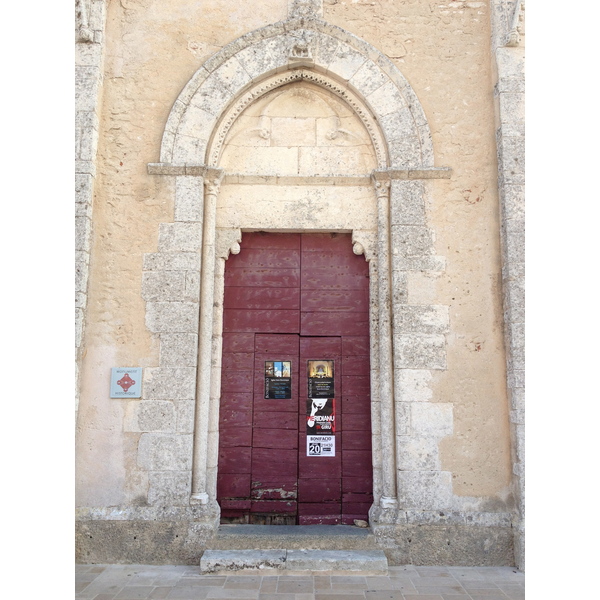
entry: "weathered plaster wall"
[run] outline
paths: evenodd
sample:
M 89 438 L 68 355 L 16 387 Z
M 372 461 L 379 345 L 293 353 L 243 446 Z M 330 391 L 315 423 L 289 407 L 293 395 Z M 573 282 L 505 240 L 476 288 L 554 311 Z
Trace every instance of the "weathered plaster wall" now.
M 108 5 L 103 107 L 100 122 L 89 289 L 77 441 L 78 505 L 83 507 L 184 505 L 190 485 L 187 473 L 191 446 L 193 397 L 186 378 L 179 400 L 109 400 L 110 366 L 158 366 L 159 342 L 147 327 L 145 302 L 169 296 L 164 276 L 153 294 L 142 290 L 142 255 L 157 252 L 163 225 L 174 221 L 175 177 L 148 175 L 147 164 L 157 162 L 164 127 L 175 99 L 200 65 L 220 48 L 245 33 L 287 17 L 287 0 L 273 0 L 256 4 L 189 0 L 122 0 Z M 446 270 L 410 274 L 407 283 L 408 304 L 450 307 L 445 370 L 413 372 L 414 419 L 433 430 L 429 455 L 417 458 L 452 476 L 452 498 L 444 498 L 452 510 L 501 512 L 510 510 L 511 459 L 503 334 L 497 168 L 488 2 L 338 2 L 325 0 L 323 18 L 359 36 L 384 52 L 404 74 L 422 103 L 433 137 L 436 165 L 452 167 L 452 179 L 427 182 L 426 226 L 435 232 L 435 255 L 445 257 Z M 265 114 L 270 98 L 251 106 L 230 133 L 221 166 L 237 164 L 244 153 L 240 131 L 268 116 L 271 138 L 254 137 L 254 153 L 247 161 L 248 172 L 261 172 L 274 150 L 283 170 L 314 172 L 323 167 L 321 160 L 303 163 L 300 155 L 315 156 L 320 143 L 334 157 L 337 142 L 318 133 L 331 114 L 324 107 L 301 123 L 290 121 L 294 102 L 289 97 L 278 114 Z M 288 208 L 288 229 L 298 222 L 299 211 L 311 212 L 310 197 L 329 198 L 331 229 L 375 228 L 375 199 L 372 188 L 310 188 L 282 189 L 279 195 Z M 218 199 L 218 227 L 265 227 L 272 222 L 273 186 L 223 184 Z M 161 470 L 160 455 L 144 445 L 151 439 L 167 445 L 177 440 L 182 466 L 159 485 L 148 480 Z M 194 335 L 186 334 L 186 340 L 173 338 L 174 354 L 189 353 L 181 373 L 184 380 L 194 363 Z M 356 160 L 345 163 L 346 168 L 374 169 L 374 158 L 368 144 L 362 144 Z M 425 415 L 424 402 L 435 404 L 436 413 L 451 417 L 439 421 L 443 436 Z M 342 113 L 342 128 L 360 131 L 361 123 L 350 114 Z M 198 280 L 172 280 L 172 284 L 197 288 Z M 199 245 L 194 233 L 184 240 L 193 252 Z M 282 138 L 273 127 L 275 123 L 288 128 Z M 243 211 L 251 187 L 252 211 Z M 162 496 L 154 491 L 171 487 L 174 493 Z
M 141 294 L 143 254 L 157 250 L 159 223 L 173 221 L 173 178 L 148 176 L 147 163 L 157 161 L 164 126 L 174 100 L 199 65 L 221 47 L 246 32 L 287 16 L 287 4 L 284 0 L 262 2 L 257 5 L 216 1 L 199 3 L 191 0 L 164 2 L 149 0 L 121 0 L 108 4 L 103 104 L 99 127 L 98 158 L 96 162 L 96 191 L 94 201 L 94 233 L 92 238 L 87 311 L 88 327 L 83 344 L 77 442 L 77 503 L 81 506 L 102 506 L 126 503 L 144 503 L 148 493 L 148 477 L 136 465 L 137 447 L 141 434 L 124 430 L 124 415 L 135 409 L 128 405 L 139 401 L 109 400 L 110 368 L 114 366 L 152 366 L 158 363 L 158 345 L 145 325 L 145 302 Z M 157 428 L 165 431 L 186 430 L 185 420 L 189 421 L 189 406 L 164 408 L 175 413 L 171 422 L 165 417 Z
M 436 374 L 431 384 L 435 401 L 454 403 L 454 432 L 441 443 L 442 470 L 453 472 L 453 493 L 465 497 L 496 497 L 498 509 L 508 497 L 511 474 L 508 414 L 506 399 L 496 153 L 490 39 L 489 2 L 444 1 L 422 2 L 415 0 L 399 3 L 392 0 L 347 2 L 324 0 L 324 18 L 358 35 L 386 53 L 410 82 L 424 108 L 433 137 L 436 166 L 450 166 L 453 170 L 452 179 L 432 183 L 428 206 L 428 224 L 436 233 L 436 254 L 447 257 L 444 275 L 426 273 L 414 276 L 409 283 L 409 302 L 450 305 L 451 332 L 448 336 L 448 370 Z M 466 500 L 472 506 L 478 502 Z

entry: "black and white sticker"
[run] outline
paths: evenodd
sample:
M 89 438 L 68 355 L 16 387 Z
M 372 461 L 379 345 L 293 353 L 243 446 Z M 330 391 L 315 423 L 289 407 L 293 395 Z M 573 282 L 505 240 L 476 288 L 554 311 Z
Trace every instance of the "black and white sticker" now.
M 319 436 L 307 436 L 307 456 L 312 457 L 327 457 L 325 456 L 334 457 L 335 455 L 335 436 L 317 435 Z

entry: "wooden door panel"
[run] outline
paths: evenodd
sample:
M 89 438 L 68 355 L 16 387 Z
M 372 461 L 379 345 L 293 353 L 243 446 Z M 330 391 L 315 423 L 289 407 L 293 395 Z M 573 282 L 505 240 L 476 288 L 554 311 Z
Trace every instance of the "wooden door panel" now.
M 312 478 L 317 479 L 324 477 L 335 479 L 341 479 L 342 467 L 341 453 L 336 451 L 336 457 L 310 457 L 306 456 L 306 436 L 299 435 L 299 445 L 300 453 L 299 460 L 299 478 L 309 479 Z M 336 434 L 336 445 L 338 441 Z
M 257 411 L 253 416 L 253 425 L 254 429 L 272 428 L 275 423 L 279 429 L 286 430 L 298 431 L 298 416 L 294 406 L 293 405 L 289 412 L 283 412 L 279 410 L 268 411 L 270 416 L 267 418 L 257 410 Z M 280 401 L 264 401 L 276 403 Z M 274 405 L 278 408 L 277 404 Z
M 297 511 L 297 503 L 295 500 L 284 499 L 280 500 L 252 500 L 251 513 L 276 514 L 289 514 L 296 515 Z
M 315 234 L 302 234 L 301 246 L 302 252 L 336 252 L 346 256 L 349 252 L 353 255 L 352 249 L 353 245 L 349 234 L 325 233 L 319 233 Z
M 358 290 L 354 293 L 350 293 L 346 290 L 302 289 L 300 296 L 300 305 L 302 312 L 357 312 L 369 312 L 369 305 L 368 290 Z
M 364 335 L 360 336 L 344 336 L 342 339 L 342 353 L 344 357 L 347 357 L 357 355 L 362 355 L 366 357 L 367 364 L 369 362 L 370 350 L 370 339 L 368 335 Z
M 301 241 L 302 233 L 275 234 L 266 232 L 244 232 L 241 246 L 245 249 L 250 248 L 267 248 L 275 250 L 280 249 L 287 250 L 292 249 L 301 250 Z
M 251 473 L 252 451 L 250 447 L 245 448 L 235 447 L 226 447 L 221 445 L 219 453 L 219 461 L 218 465 L 220 473 L 230 474 Z
M 224 448 L 237 447 L 251 447 L 253 444 L 253 431 L 252 426 L 243 426 L 237 425 L 232 427 L 223 426 L 220 430 L 220 435 L 223 435 L 222 445 Z
M 279 477 L 286 479 L 297 478 L 298 468 L 298 451 L 294 449 L 253 448 L 252 452 L 251 465 L 252 481 L 263 479 L 273 479 Z
M 370 404 L 369 270 L 364 258 L 353 254 L 351 236 L 347 234 L 274 234 L 244 232 L 240 254 L 231 256 L 226 265 L 223 328 L 223 345 L 218 496 L 224 521 L 272 524 L 325 524 L 352 523 L 354 518 L 366 519 L 372 499 Z M 308 398 L 307 361 L 311 359 L 334 360 L 336 421 L 336 456 L 307 456 L 306 418 Z M 265 399 L 265 361 L 290 361 L 292 381 L 290 399 Z
M 363 274 L 352 273 L 342 267 L 337 267 L 333 268 L 312 268 L 302 269 L 302 275 L 301 286 L 303 290 L 363 290 L 365 287 L 365 281 L 368 287 L 368 277 Z
M 222 353 L 229 353 L 246 352 L 253 348 L 254 344 L 254 332 L 224 332 L 223 334 Z
M 256 428 L 252 440 L 252 444 L 253 448 L 271 448 L 298 449 L 298 436 L 296 430 L 282 428 L 278 429 Z M 277 425 L 275 419 L 273 419 L 270 425 Z
M 226 407 L 221 407 L 220 412 L 220 431 L 228 427 L 243 427 L 253 423 L 253 415 L 251 410 L 241 410 L 235 407 L 228 406 Z
M 370 378 L 369 369 L 367 368 L 367 375 L 346 375 L 345 369 L 342 378 L 342 385 L 347 394 L 351 393 L 356 396 L 360 397 L 361 396 L 368 395 L 370 391 Z
M 342 361 L 342 368 L 344 376 L 357 376 L 370 377 L 370 368 L 369 357 L 366 355 L 353 355 L 349 356 L 343 356 Z M 351 387 L 347 389 L 353 389 L 352 385 Z
M 297 499 L 298 485 L 298 479 L 296 474 L 292 477 L 284 478 L 272 478 L 264 477 L 251 482 L 251 488 L 250 495 L 253 500 L 278 500 Z
M 240 352 L 238 353 L 223 353 L 222 358 L 223 363 L 227 365 L 229 370 L 253 370 L 254 366 L 254 352 Z
M 321 312 L 302 312 L 300 318 L 300 334 L 303 336 L 316 336 L 320 335 L 331 336 L 337 335 L 346 336 L 355 336 L 368 335 L 369 329 L 369 313 L 358 313 L 344 312 L 325 311 Z
M 352 493 L 372 494 L 373 485 L 372 472 L 369 476 L 363 477 L 357 477 L 351 476 L 342 478 L 342 495 Z
M 239 254 L 232 268 L 267 269 L 300 269 L 300 248 L 257 248 L 247 247 L 244 240 L 244 252 Z
M 341 357 L 341 337 L 310 337 L 308 338 L 300 338 L 300 353 L 304 360 L 313 359 L 335 357 Z
M 246 498 L 250 497 L 251 489 L 251 476 L 249 472 L 244 474 L 221 474 L 218 479 L 217 492 L 220 497 L 235 498 Z
M 359 414 L 369 418 L 371 414 L 370 398 L 370 394 L 364 394 L 349 396 L 344 394 L 342 397 L 342 411 L 344 415 L 351 414 Z
M 272 288 L 290 288 L 299 287 L 300 279 L 300 273 L 299 269 L 265 268 L 259 268 L 243 267 L 226 270 L 225 275 L 225 286 L 230 287 L 249 287 Z
M 340 502 L 342 497 L 341 488 L 341 480 L 332 478 L 299 478 L 298 483 L 298 501 L 302 503 L 307 502 L 307 503 L 322 502 Z
M 299 332 L 299 314 L 297 310 L 259 310 L 231 309 L 224 312 L 223 327 L 223 332 L 254 332 L 258 329 L 263 332 L 282 333 Z
M 297 335 L 290 335 L 278 334 L 274 335 L 270 334 L 256 334 L 255 345 L 255 352 L 259 354 L 270 353 L 283 353 L 298 356 L 299 352 L 299 343 Z
M 224 301 L 224 309 L 275 310 L 298 310 L 300 307 L 300 288 L 275 288 L 253 287 L 233 287 L 228 290 L 227 298 Z
M 344 452 L 344 459 L 342 462 L 342 476 L 345 477 L 369 475 L 372 471 L 371 456 L 371 452 L 367 450 L 349 450 Z
M 221 377 L 221 389 L 225 392 L 237 392 L 242 393 L 246 392 L 250 389 L 252 389 L 253 375 L 253 371 L 251 370 L 244 371 L 240 370 L 230 370 L 227 364 L 227 368 L 223 370 Z
M 344 415 L 344 430 L 341 435 L 341 447 L 342 451 L 351 450 L 371 450 L 371 439 L 364 435 L 357 435 L 357 432 L 362 432 L 362 429 L 349 430 L 348 427 L 349 415 Z M 370 433 L 370 420 L 367 424 Z

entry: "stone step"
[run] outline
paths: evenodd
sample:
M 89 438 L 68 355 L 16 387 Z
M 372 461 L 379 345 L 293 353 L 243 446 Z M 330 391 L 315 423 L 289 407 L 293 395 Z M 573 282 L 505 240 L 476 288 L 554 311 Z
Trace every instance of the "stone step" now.
M 375 538 L 370 529 L 344 525 L 300 525 L 296 526 L 276 525 L 220 525 L 217 534 L 206 546 L 211 549 L 230 550 L 257 549 L 262 550 L 285 548 L 289 550 L 296 549 L 348 550 L 378 550 Z
M 206 550 L 201 559 L 200 565 L 202 574 L 224 575 L 242 572 L 249 573 L 299 575 L 319 575 L 325 572 L 329 575 L 388 575 L 388 563 L 385 554 L 380 550 L 333 550 L 311 549 L 245 549 L 243 550 Z

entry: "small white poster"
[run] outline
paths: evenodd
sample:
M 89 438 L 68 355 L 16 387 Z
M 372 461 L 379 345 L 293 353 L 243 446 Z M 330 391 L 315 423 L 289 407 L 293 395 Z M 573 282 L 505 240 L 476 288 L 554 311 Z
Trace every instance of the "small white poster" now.
M 335 436 L 320 435 L 314 436 L 309 435 L 307 438 L 307 456 L 312 457 L 335 457 Z

